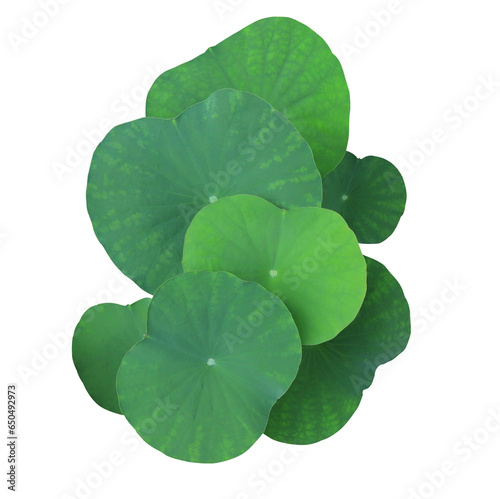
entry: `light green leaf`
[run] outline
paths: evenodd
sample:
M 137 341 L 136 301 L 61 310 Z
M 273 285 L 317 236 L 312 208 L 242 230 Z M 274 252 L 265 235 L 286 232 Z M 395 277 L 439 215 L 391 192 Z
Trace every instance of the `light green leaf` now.
M 228 271 L 243 279 L 257 282 L 282 299 L 291 312 L 298 327 L 304 345 L 318 344 L 332 339 L 354 319 L 362 304 L 366 289 L 366 265 L 355 236 L 341 217 L 335 212 L 318 208 L 300 208 L 287 211 L 279 208 L 261 198 L 247 195 L 238 195 L 220 200 L 200 211 L 193 220 L 187 232 L 185 240 L 183 264 L 185 271 L 199 270 Z
M 263 98 L 288 117 L 311 146 L 319 170 L 324 175 L 333 170 L 345 154 L 348 139 L 350 103 L 349 92 L 341 65 L 324 40 L 307 26 L 290 18 L 272 17 L 255 22 L 228 38 L 198 57 L 164 73 L 156 81 L 148 94 L 146 115 L 151 117 L 172 118 L 181 113 L 185 108 L 205 99 L 217 89 L 230 88 L 251 92 Z

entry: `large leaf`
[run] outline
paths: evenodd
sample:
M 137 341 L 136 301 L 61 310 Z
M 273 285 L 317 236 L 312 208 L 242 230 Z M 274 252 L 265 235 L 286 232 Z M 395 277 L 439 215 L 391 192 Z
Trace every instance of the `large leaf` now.
M 120 125 L 112 130 L 99 145 L 93 157 L 88 180 L 87 204 L 96 235 L 115 264 L 141 287 L 152 294 L 168 278 L 181 273 L 182 246 L 186 229 L 197 210 L 221 197 L 241 193 L 255 194 L 286 208 L 301 206 L 320 206 L 322 195 L 321 178 L 316 168 L 310 148 L 294 127 L 265 101 L 249 93 L 226 89 L 214 93 L 205 101 L 190 108 L 174 120 L 147 118 Z
M 280 209 L 262 198 L 246 195 L 238 195 L 220 200 L 200 211 L 193 220 L 186 234 L 183 263 L 185 271 L 196 270 L 228 271 L 243 279 L 260 283 L 267 289 L 281 298 L 290 310 L 297 324 L 303 344 L 317 344 L 332 339 L 354 319 L 362 304 L 366 289 L 366 265 L 355 236 L 341 217 L 335 212 L 318 208 L 299 208 L 288 211 Z
M 367 257 L 368 285 L 365 301 L 356 319 L 334 339 L 321 345 L 303 347 L 303 357 L 298 375 L 291 387 L 273 408 L 266 431 L 267 435 L 278 441 L 295 444 L 310 444 L 329 437 L 342 428 L 356 410 L 361 400 L 363 390 L 371 386 L 377 367 L 393 359 L 403 351 L 407 344 L 410 334 L 410 314 L 408 305 L 401 288 L 396 280 L 382 264 Z
M 145 339 L 132 348 L 124 358 L 118 374 L 117 383 L 120 404 L 125 416 L 145 441 L 165 454 L 178 459 L 197 462 L 219 462 L 235 457 L 247 450 L 263 434 L 272 406 L 291 384 L 297 372 L 301 357 L 301 344 L 297 329 L 289 312 L 282 302 L 256 283 L 244 282 L 228 273 L 195 272 L 177 276 L 161 286 L 153 298 L 148 315 L 148 330 Z
M 360 243 L 379 243 L 388 238 L 394 231 L 405 209 L 406 197 L 406 191 L 404 181 L 399 171 L 393 164 L 381 158 L 371 156 L 360 159 L 348 152 L 340 165 L 323 179 L 324 196 L 322 206 L 340 213 L 356 235 Z
M 72 346 L 73 360 L 79 376 L 88 392 L 95 402 L 107 410 L 121 414 L 116 391 L 116 376 L 121 362 L 126 352 L 135 344 L 143 338 L 146 333 L 146 320 L 148 307 L 151 300 L 147 297 L 131 305 L 125 306 L 109 303 L 101 304 L 90 308 L 84 313 L 75 330 Z
M 228 38 L 198 57 L 164 73 L 157 79 L 149 93 L 147 101 L 147 116 L 166 118 L 175 117 L 187 107 L 207 98 L 213 91 L 222 88 L 232 88 L 252 92 L 266 100 L 288 117 L 311 146 L 319 169 L 323 176 L 334 169 L 344 155 L 348 140 L 350 104 L 349 93 L 341 65 L 323 39 L 308 27 L 292 19 L 279 17 L 274 17 L 261 20 L 252 24 Z

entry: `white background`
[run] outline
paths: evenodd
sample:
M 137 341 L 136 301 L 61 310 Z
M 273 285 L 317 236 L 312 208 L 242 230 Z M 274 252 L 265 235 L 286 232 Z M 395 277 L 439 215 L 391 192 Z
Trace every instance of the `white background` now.
M 500 9 L 494 0 L 338 0 L 334 1 L 222 0 L 217 11 L 213 1 L 105 0 L 67 0 L 45 25 L 20 42 L 23 26 L 41 12 L 38 0 L 1 2 L 1 102 L 0 261 L 3 394 L 9 381 L 19 384 L 19 455 L 18 498 L 113 497 L 175 497 L 221 499 L 325 497 L 390 499 L 500 497 L 500 425 L 492 426 L 490 413 L 500 417 L 500 380 L 498 308 L 498 212 L 500 84 Z M 138 287 L 118 273 L 93 234 L 85 206 L 85 182 L 91 154 L 85 135 L 95 138 L 95 130 L 143 116 L 145 93 L 156 75 L 197 55 L 253 21 L 272 15 L 291 16 L 307 24 L 324 37 L 344 66 L 352 97 L 350 150 L 359 156 L 378 155 L 393 161 L 403 172 L 408 188 L 408 208 L 395 234 L 380 246 L 363 247 L 365 253 L 384 262 L 402 284 L 413 311 L 413 335 L 405 353 L 380 370 L 355 415 L 342 431 L 322 443 L 294 450 L 263 437 L 247 454 L 221 465 L 196 465 L 170 459 L 139 440 L 124 418 L 101 409 L 87 395 L 72 364 L 70 340 L 75 323 L 85 308 L 103 300 L 127 304 L 145 295 Z M 114 459 L 110 476 L 97 476 L 93 465 Z M 473 97 L 484 78 L 497 83 L 488 91 L 480 87 L 481 101 Z M 68 148 L 81 152 L 68 166 Z M 455 471 L 450 477 L 434 473 L 444 467 Z M 77 485 L 87 481 L 93 486 L 86 494 Z M 418 153 L 418 140 L 426 144 L 427 154 Z M 393 11 L 383 22 L 377 12 Z M 428 142 L 439 135 L 440 144 Z

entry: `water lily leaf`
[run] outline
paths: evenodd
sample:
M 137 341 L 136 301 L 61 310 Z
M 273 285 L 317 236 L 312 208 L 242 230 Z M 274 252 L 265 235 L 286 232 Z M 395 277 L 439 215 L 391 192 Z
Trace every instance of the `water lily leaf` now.
M 360 159 L 348 152 L 340 165 L 323 179 L 324 196 L 322 206 L 340 213 L 356 235 L 360 243 L 380 243 L 389 237 L 394 231 L 405 209 L 406 195 L 404 180 L 396 167 L 385 159 L 371 156 Z
M 97 404 L 110 411 L 121 414 L 116 391 L 116 378 L 119 366 L 126 352 L 135 344 L 143 338 L 146 332 L 146 322 L 147 312 L 151 299 L 145 298 L 131 305 L 125 306 L 109 303 L 100 304 L 89 309 L 84 313 L 75 330 L 72 346 L 73 361 L 79 376 L 89 394 Z
M 401 287 L 396 280 L 382 264 L 367 257 L 368 285 L 365 301 L 356 319 L 334 339 L 318 346 L 303 346 L 303 357 L 298 375 L 291 387 L 273 408 L 266 431 L 267 436 L 279 441 L 294 444 L 310 444 L 331 436 L 343 427 L 356 410 L 361 400 L 363 390 L 371 386 L 377 367 L 393 359 L 403 351 L 407 344 L 410 334 L 410 311 Z
M 214 93 L 205 101 L 191 107 L 175 120 L 145 118 L 115 127 L 99 145 L 93 157 L 88 180 L 87 205 L 97 237 L 117 267 L 151 295 L 167 279 L 182 272 L 181 261 L 184 236 L 190 221 L 199 209 L 221 197 L 242 193 L 259 195 L 284 208 L 321 205 L 322 191 L 321 178 L 316 168 L 310 148 L 290 122 L 263 100 L 249 93 L 225 89 Z
M 333 170 L 345 154 L 348 139 L 350 103 L 349 92 L 341 65 L 324 40 L 308 27 L 290 18 L 272 17 L 255 22 L 205 52 L 196 58 L 164 73 L 156 80 L 147 97 L 146 116 L 165 118 L 175 117 L 189 106 L 205 99 L 217 89 L 230 88 L 251 92 L 263 98 L 284 114 L 297 128 L 312 148 L 318 168 L 323 176 Z
M 303 344 L 317 344 L 332 339 L 354 319 L 362 304 L 366 289 L 366 265 L 355 236 L 341 217 L 335 212 L 318 208 L 300 208 L 287 211 L 278 208 L 264 199 L 247 195 L 238 195 L 220 200 L 200 211 L 192 221 L 185 238 L 183 265 L 186 271 L 195 270 L 228 271 L 243 279 L 257 282 L 282 299 L 291 312 L 298 327 Z
M 218 462 L 234 458 L 247 450 L 263 434 L 272 405 L 289 387 L 296 375 L 301 357 L 301 344 L 297 329 L 289 312 L 283 303 L 257 283 L 245 282 L 227 273 L 195 272 L 177 276 L 163 284 L 154 296 L 149 310 L 147 336 L 126 354 L 118 373 L 117 386 L 121 408 L 126 418 L 147 443 L 171 457 L 191 462 Z

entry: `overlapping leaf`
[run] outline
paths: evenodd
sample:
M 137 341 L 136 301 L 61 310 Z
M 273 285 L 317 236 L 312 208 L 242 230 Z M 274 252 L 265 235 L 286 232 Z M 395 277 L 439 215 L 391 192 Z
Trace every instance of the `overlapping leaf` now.
M 221 90 L 213 94 L 205 101 L 191 107 L 175 120 L 147 118 L 120 125 L 112 130 L 98 147 L 93 157 L 88 180 L 87 205 L 96 235 L 115 264 L 141 287 L 152 294 L 167 279 L 182 272 L 181 261 L 184 236 L 190 222 L 199 209 L 224 196 L 243 193 L 261 196 L 281 207 L 320 206 L 322 195 L 321 178 L 316 168 L 310 148 L 290 122 L 263 100 L 251 94 L 234 90 Z
M 298 327 L 303 344 L 313 345 L 332 339 L 354 319 L 362 304 L 366 290 L 366 265 L 355 236 L 341 217 L 335 212 L 319 208 L 301 208 L 285 211 L 258 197 L 246 195 L 237 195 L 220 200 L 200 211 L 193 220 L 186 234 L 183 263 L 185 271 L 197 270 L 228 271 L 243 279 L 257 282 L 273 293 L 281 297 L 291 312 Z
M 310 444 L 326 438 L 340 430 L 351 417 L 360 403 L 363 391 L 371 385 L 377 367 L 393 359 L 403 351 L 407 344 L 410 334 L 410 315 L 408 305 L 402 290 L 397 281 L 383 265 L 367 257 L 368 285 L 365 301 L 356 319 L 334 339 L 320 345 L 303 347 L 303 357 L 297 377 L 288 391 L 273 407 L 266 432 L 273 439 L 292 444 Z
M 290 18 L 274 17 L 255 22 L 220 43 L 195 59 L 163 73 L 156 81 L 148 94 L 146 115 L 151 117 L 172 118 L 178 115 L 186 108 L 205 99 L 217 89 L 230 88 L 251 92 L 263 98 L 290 119 L 312 148 L 320 172 L 325 175 L 335 168 L 345 154 L 348 139 L 350 102 L 349 93 L 341 65 L 324 40 L 307 26 Z
M 271 407 L 285 392 L 295 378 L 301 358 L 301 344 L 297 329 L 289 312 L 283 303 L 257 283 L 245 282 L 227 273 L 196 272 L 180 275 L 166 282 L 153 297 L 148 316 L 148 331 L 145 338 L 131 349 L 124 358 L 118 374 L 117 385 L 121 408 L 125 416 L 145 441 L 173 458 L 197 462 L 218 462 L 233 458 L 247 450 L 264 432 Z
M 372 156 L 360 160 L 348 152 L 339 166 L 332 172 L 323 178 L 324 193 L 322 206 L 340 213 L 356 235 L 360 243 L 380 243 L 389 237 L 395 229 L 405 209 L 406 197 L 406 191 L 404 181 L 400 173 L 395 166 L 386 160 Z
M 116 386 L 116 376 L 121 362 L 126 352 L 135 344 L 143 338 L 146 333 L 146 320 L 147 312 L 151 299 L 145 298 L 131 305 L 125 306 L 109 303 L 100 304 L 89 309 L 84 313 L 76 328 L 72 345 L 72 352 L 74 364 L 83 383 L 88 392 L 97 404 L 112 412 L 121 413 L 117 397 Z

